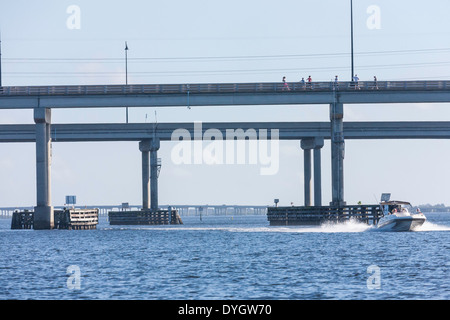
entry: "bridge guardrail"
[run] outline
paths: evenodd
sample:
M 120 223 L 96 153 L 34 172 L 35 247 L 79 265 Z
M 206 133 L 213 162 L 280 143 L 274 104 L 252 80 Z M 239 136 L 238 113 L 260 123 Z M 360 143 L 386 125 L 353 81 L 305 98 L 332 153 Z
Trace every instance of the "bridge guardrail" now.
M 104 95 L 145 94 L 179 94 L 216 93 L 269 93 L 278 92 L 282 93 L 297 92 L 320 92 L 324 91 L 328 92 L 339 91 L 347 92 L 352 91 L 378 91 L 401 90 L 450 90 L 450 81 L 361 81 L 359 82 L 318 82 L 304 83 L 300 82 L 274 83 L 223 83 L 177 84 L 148 84 L 126 85 L 97 85 L 75 86 L 18 86 L 0 87 L 0 96 L 55 96 Z

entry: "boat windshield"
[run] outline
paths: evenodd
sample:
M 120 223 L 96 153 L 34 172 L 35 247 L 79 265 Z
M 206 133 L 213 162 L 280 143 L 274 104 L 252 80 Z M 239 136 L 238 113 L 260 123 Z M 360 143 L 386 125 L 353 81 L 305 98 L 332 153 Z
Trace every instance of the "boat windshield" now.
M 383 213 L 386 215 L 393 214 L 404 214 L 409 215 L 412 211 L 413 207 L 412 206 L 409 202 L 397 201 L 389 201 L 385 202 L 382 202 L 381 205 L 383 209 Z

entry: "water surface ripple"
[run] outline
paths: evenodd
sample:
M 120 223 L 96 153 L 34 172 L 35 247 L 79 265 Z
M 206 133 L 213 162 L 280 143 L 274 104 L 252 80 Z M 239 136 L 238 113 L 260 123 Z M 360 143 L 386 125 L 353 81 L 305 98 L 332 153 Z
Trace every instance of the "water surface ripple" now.
M 110 226 L 106 219 L 102 218 L 97 230 L 85 231 L 54 231 L 10 230 L 10 219 L 0 219 L 0 299 L 167 299 L 171 300 L 242 299 L 450 299 L 449 259 L 450 255 L 450 214 L 434 213 L 428 215 L 429 221 L 417 232 L 397 233 L 376 231 L 371 227 L 356 223 L 315 227 L 270 227 L 265 216 L 205 216 L 201 222 L 198 217 L 183 217 L 185 224 L 181 226 L 132 227 Z M 71 289 L 67 281 L 73 274 L 67 272 L 69 266 L 77 266 L 80 271 L 80 289 Z M 375 274 L 367 271 L 371 265 L 379 268 L 379 290 L 368 286 L 368 279 Z

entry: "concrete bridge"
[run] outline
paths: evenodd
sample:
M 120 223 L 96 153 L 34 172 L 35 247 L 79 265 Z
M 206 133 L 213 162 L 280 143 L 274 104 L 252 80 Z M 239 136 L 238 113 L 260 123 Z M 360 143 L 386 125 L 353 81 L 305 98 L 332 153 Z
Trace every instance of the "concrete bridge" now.
M 280 139 L 299 139 L 304 152 L 305 174 L 305 206 L 311 206 L 312 150 L 314 150 L 315 183 L 314 197 L 316 206 L 321 202 L 320 150 L 323 146 L 324 139 L 330 139 L 332 148 L 332 206 L 345 206 L 343 178 L 345 139 L 367 139 L 428 138 L 449 139 L 449 124 L 445 122 L 431 123 L 344 123 L 344 104 L 417 103 L 441 103 L 450 102 L 450 81 L 409 81 L 405 82 L 343 82 L 335 83 L 325 82 L 308 84 L 296 83 L 253 83 L 107 86 L 57 86 L 35 87 L 0 87 L 0 109 L 34 109 L 35 125 L 10 125 L 0 126 L 0 142 L 36 142 L 37 204 L 35 208 L 35 229 L 51 229 L 53 225 L 53 210 L 50 191 L 50 146 L 52 141 L 118 141 L 125 140 L 140 141 L 143 167 L 143 208 L 158 208 L 157 191 L 158 162 L 157 155 L 161 141 L 167 141 L 173 130 L 183 128 L 195 134 L 195 124 L 160 124 L 156 126 L 137 124 L 117 125 L 51 125 L 51 109 L 62 108 L 100 108 L 155 107 L 278 105 L 323 104 L 330 105 L 330 123 L 288 123 L 278 124 L 272 123 L 202 124 L 202 133 L 209 128 L 226 130 L 228 125 L 245 130 L 262 128 L 280 131 Z M 148 201 L 151 188 L 151 202 Z
M 335 104 L 418 103 L 448 102 L 450 93 L 450 81 L 386 81 L 382 82 L 338 82 L 314 82 L 310 84 L 294 83 L 288 83 L 288 88 L 282 83 L 260 83 L 176 84 L 79 86 L 7 87 L 0 88 L 0 109 L 69 108 L 113 108 L 134 107 L 223 106 L 270 105 Z
M 278 130 L 279 140 L 301 140 L 313 138 L 331 139 L 330 122 L 210 122 L 206 123 L 174 123 L 142 124 L 138 123 L 122 124 L 52 124 L 50 133 L 52 142 L 97 142 L 120 141 L 139 141 L 153 139 L 154 135 L 161 141 L 172 141 L 172 135 L 175 130 L 187 130 L 193 139 L 196 134 L 203 136 L 209 130 L 218 130 L 225 138 L 228 130 L 234 131 L 236 138 L 249 139 L 253 137 L 257 139 L 271 139 L 271 130 Z M 369 139 L 450 139 L 450 122 L 440 121 L 394 122 L 344 122 L 343 126 L 346 139 L 364 140 Z M 0 125 L 0 143 L 36 143 L 36 125 L 32 124 L 17 125 Z M 262 130 L 267 130 L 267 135 L 261 135 Z M 241 135 L 236 131 L 242 129 Z

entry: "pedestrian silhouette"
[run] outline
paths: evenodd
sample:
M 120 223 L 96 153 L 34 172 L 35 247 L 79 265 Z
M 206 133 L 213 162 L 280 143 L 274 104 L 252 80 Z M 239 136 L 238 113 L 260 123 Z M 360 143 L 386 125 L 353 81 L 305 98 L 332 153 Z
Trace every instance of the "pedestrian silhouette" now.
M 283 83 L 283 89 L 281 90 L 286 91 L 284 90 L 290 91 L 290 89 L 288 83 L 286 81 L 286 77 L 283 77 L 282 81 Z

